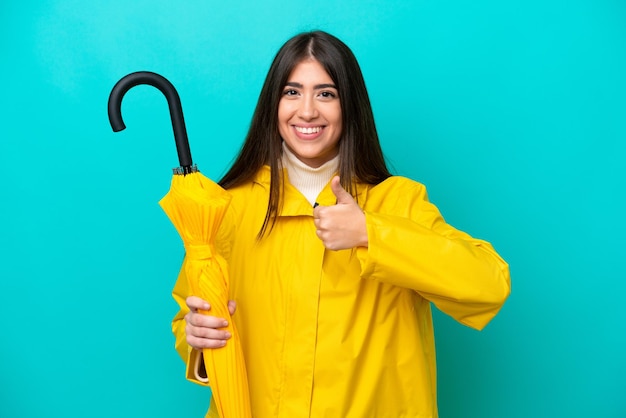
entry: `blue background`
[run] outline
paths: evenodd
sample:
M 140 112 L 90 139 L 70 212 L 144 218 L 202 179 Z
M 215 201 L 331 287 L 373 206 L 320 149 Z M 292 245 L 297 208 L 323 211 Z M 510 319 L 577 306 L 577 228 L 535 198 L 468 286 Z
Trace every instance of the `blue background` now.
M 450 224 L 491 242 L 511 266 L 514 292 L 497 318 L 479 334 L 436 312 L 440 412 L 441 418 L 626 417 L 626 343 L 624 300 L 626 273 L 624 266 L 626 155 L 626 3 L 619 0 L 342 1 L 153 1 L 3 0 L 0 6 L 0 45 L 2 56 L 0 233 L 0 416 L 4 418 L 57 417 L 201 417 L 206 409 L 210 392 L 183 380 L 183 364 L 174 350 L 168 323 L 177 309 L 170 295 L 183 253 L 181 241 L 157 202 L 169 188 L 170 168 L 178 165 L 165 98 L 148 85 L 132 89 L 122 104 L 127 130 L 113 134 L 106 115 L 107 96 L 117 80 L 134 70 L 152 70 L 165 76 L 179 89 L 194 159 L 211 178 L 220 178 L 242 143 L 266 72 L 277 48 L 296 32 L 319 28 L 335 34 L 351 47 L 360 61 L 370 93 L 383 146 L 394 172 L 422 181 Z

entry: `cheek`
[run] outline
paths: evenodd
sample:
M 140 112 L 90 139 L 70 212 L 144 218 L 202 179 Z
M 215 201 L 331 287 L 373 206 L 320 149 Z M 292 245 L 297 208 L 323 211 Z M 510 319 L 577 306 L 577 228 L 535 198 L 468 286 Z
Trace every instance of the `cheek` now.
M 333 122 L 339 134 L 342 130 L 342 115 L 341 108 L 339 107 L 334 110 L 333 115 Z
M 280 135 L 283 139 L 286 137 L 288 129 L 288 122 L 287 124 L 288 119 L 284 107 L 279 105 L 278 112 L 278 130 Z
M 288 123 L 288 122 L 291 118 L 293 114 L 293 106 L 290 102 L 285 100 L 281 100 L 279 103 L 278 108 L 278 120 L 279 124 L 284 123 Z

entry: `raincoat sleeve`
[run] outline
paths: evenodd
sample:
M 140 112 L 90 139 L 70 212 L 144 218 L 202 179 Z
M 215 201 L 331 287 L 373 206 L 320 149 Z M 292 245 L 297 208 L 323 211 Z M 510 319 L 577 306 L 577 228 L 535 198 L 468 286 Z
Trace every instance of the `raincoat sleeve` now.
M 175 339 L 175 347 L 178 353 L 186 364 L 186 378 L 195 383 L 205 386 L 209 386 L 210 382 L 204 377 L 207 375 L 202 358 L 202 351 L 193 348 L 187 344 L 185 329 L 186 324 L 184 318 L 189 311 L 186 302 L 186 298 L 190 295 L 187 278 L 185 272 L 185 261 L 184 259 L 172 293 L 173 298 L 180 308 L 172 320 L 172 329 Z M 216 250 L 227 259 L 230 251 L 230 238 L 234 232 L 234 228 L 236 223 L 232 221 L 234 216 L 233 211 L 229 209 L 226 214 L 216 238 Z
M 381 204 L 374 204 L 371 210 L 365 207 L 369 247 L 357 249 L 357 255 L 361 264 L 361 276 L 365 279 L 376 280 L 415 290 L 424 298 L 434 303 L 439 309 L 465 325 L 480 330 L 495 316 L 510 293 L 510 280 L 508 264 L 500 257 L 489 242 L 473 238 L 447 224 L 436 207 L 428 201 L 426 190 L 423 185 L 408 179 L 397 177 L 388 184 L 382 183 L 371 190 L 376 202 L 376 187 L 382 187 Z

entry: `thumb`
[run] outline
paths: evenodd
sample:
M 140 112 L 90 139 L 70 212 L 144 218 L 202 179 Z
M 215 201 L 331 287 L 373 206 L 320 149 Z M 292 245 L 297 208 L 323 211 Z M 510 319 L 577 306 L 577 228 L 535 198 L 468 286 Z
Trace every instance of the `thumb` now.
M 340 179 L 337 175 L 331 181 L 331 189 L 333 192 L 337 199 L 337 204 L 352 203 L 354 200 L 350 194 L 341 186 Z

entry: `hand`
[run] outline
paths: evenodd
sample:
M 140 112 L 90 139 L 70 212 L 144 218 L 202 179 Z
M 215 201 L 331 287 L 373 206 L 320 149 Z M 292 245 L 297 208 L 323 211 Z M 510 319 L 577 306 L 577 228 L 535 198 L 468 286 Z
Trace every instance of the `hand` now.
M 185 330 L 187 343 L 192 347 L 196 349 L 209 348 L 218 348 L 223 347 L 231 336 L 229 332 L 218 329 L 229 325 L 226 319 L 199 313 L 198 310 L 210 310 L 210 306 L 207 302 L 196 296 L 189 296 L 186 300 L 189 311 L 185 316 L 186 326 Z M 228 308 L 231 315 L 235 314 L 236 304 L 234 301 L 228 301 Z
M 367 247 L 368 241 L 365 215 L 356 202 L 348 192 L 342 188 L 339 177 L 335 176 L 331 181 L 331 188 L 337 199 L 335 206 L 319 206 L 315 208 L 313 213 L 317 236 L 323 243 L 325 247 L 331 250 L 339 250 L 352 248 L 360 246 Z

